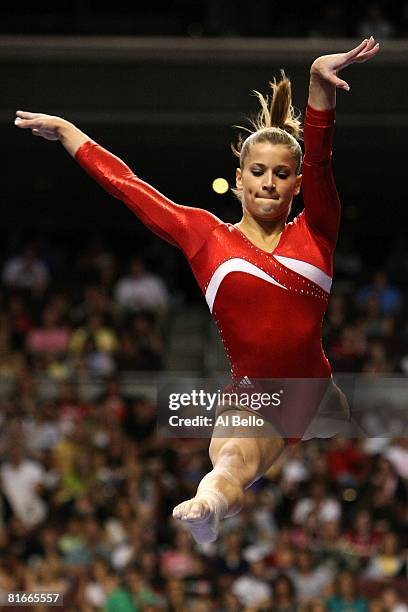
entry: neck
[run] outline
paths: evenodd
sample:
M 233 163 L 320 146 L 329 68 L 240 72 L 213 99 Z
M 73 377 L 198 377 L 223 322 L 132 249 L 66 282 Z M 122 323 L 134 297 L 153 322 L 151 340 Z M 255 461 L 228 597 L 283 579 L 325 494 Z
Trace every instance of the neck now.
M 245 210 L 243 216 L 239 223 L 234 225 L 241 230 L 246 236 L 254 241 L 254 242 L 263 243 L 267 246 L 274 246 L 279 239 L 286 224 L 286 217 L 272 220 L 267 220 L 257 219 L 245 213 Z

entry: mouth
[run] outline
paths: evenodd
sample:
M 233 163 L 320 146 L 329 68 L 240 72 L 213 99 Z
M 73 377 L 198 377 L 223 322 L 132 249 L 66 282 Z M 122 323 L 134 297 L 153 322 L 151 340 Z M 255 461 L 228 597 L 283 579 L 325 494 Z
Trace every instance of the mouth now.
M 261 195 L 263 196 L 257 196 L 258 199 L 271 200 L 278 200 L 279 198 L 279 196 L 265 196 Z

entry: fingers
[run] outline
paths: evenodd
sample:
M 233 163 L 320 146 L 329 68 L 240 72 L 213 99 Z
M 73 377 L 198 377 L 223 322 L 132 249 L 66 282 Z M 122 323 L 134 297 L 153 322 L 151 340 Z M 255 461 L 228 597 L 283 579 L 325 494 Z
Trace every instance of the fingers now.
M 377 54 L 380 48 L 380 47 L 379 43 L 375 43 L 374 38 L 371 46 L 366 48 L 363 52 L 359 53 L 354 59 L 354 63 L 359 63 L 364 62 L 371 58 Z
M 336 86 L 334 87 L 342 89 L 346 91 L 350 91 L 350 87 L 348 83 L 345 81 L 337 77 L 335 77 L 331 79 L 331 82 Z
M 364 50 L 371 40 L 372 36 L 370 39 L 364 39 L 359 45 L 347 52 L 346 56 L 347 55 L 349 59 L 353 58 L 354 57 Z
M 370 39 L 365 39 L 362 43 L 352 50 L 347 53 L 347 57 L 349 61 L 358 62 L 366 61 L 375 55 L 379 50 L 379 43 L 376 42 L 373 36 L 371 36 Z
M 342 55 L 342 61 L 336 66 L 337 70 L 341 70 L 352 64 L 357 63 L 362 63 L 370 59 L 378 53 L 380 47 L 373 37 L 370 37 L 370 39 L 365 39 L 356 47 L 350 51 Z
M 348 92 L 350 91 L 350 87 L 348 83 L 344 81 L 340 80 L 339 81 L 336 85 L 336 87 L 344 90 Z
M 35 113 L 26 111 L 18 110 L 17 112 L 16 110 L 16 115 L 18 118 L 27 119 L 33 119 L 37 118 L 41 116 L 41 113 Z
M 42 126 L 42 120 L 38 119 L 23 119 L 19 117 L 17 117 L 14 122 L 17 127 L 24 128 L 34 129 L 35 128 L 41 128 Z
M 16 113 L 15 126 L 22 128 L 28 128 L 32 129 L 41 127 L 41 122 L 42 124 L 41 118 L 44 116 L 40 113 L 35 113 L 26 111 L 18 110 Z

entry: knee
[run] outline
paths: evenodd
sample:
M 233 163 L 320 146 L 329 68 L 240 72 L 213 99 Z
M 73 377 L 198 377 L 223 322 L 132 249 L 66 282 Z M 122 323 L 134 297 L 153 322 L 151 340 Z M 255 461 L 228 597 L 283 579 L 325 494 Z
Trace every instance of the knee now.
M 238 468 L 242 469 L 250 465 L 258 464 L 260 459 L 261 454 L 256 445 L 241 444 L 234 440 L 229 440 L 220 445 L 218 440 L 216 440 L 211 442 L 209 452 L 210 458 L 213 464 L 219 466 Z

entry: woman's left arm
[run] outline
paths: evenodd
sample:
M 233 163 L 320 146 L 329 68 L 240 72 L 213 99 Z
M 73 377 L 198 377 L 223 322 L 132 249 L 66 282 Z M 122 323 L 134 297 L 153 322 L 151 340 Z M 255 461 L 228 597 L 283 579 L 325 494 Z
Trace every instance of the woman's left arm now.
M 350 90 L 348 83 L 338 77 L 338 71 L 354 63 L 360 63 L 368 60 L 378 52 L 379 46 L 374 39 L 370 38 L 348 52 L 322 56 L 316 59 L 311 66 L 308 104 L 305 115 L 304 128 L 304 143 L 305 153 L 303 167 L 302 191 L 305 208 L 305 219 L 308 226 L 315 234 L 325 241 L 332 251 L 336 244 L 340 219 L 340 204 L 331 167 L 332 144 L 335 122 L 336 88 Z
M 347 52 L 322 56 L 316 59 L 311 66 L 310 77 L 308 105 L 315 109 L 321 111 L 331 109 L 336 106 L 336 88 L 344 89 L 349 92 L 350 88 L 347 82 L 338 77 L 338 72 L 343 69 L 352 64 L 365 62 L 374 56 L 379 50 L 379 45 L 372 37 L 362 41 L 358 46 Z

